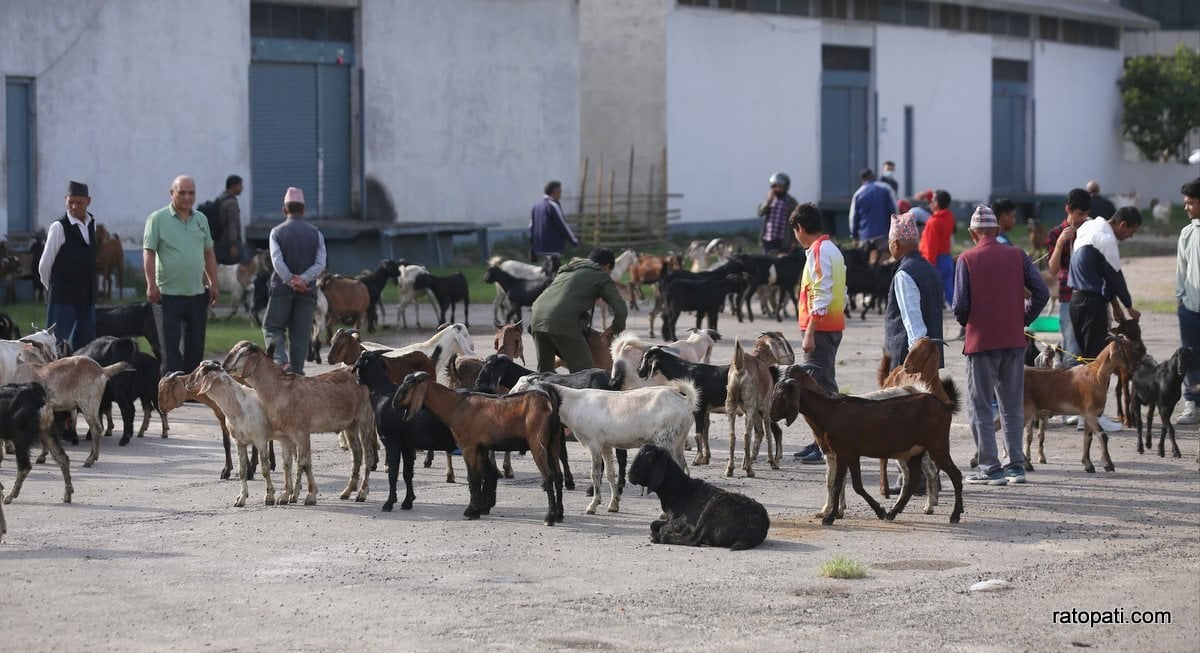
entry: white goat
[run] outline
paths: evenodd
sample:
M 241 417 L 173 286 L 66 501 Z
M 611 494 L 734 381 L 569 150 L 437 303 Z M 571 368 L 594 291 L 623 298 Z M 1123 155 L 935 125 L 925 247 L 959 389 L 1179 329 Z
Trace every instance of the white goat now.
M 691 362 L 710 363 L 711 353 L 716 341 L 719 341 L 721 337 L 719 333 L 710 329 L 698 330 L 694 328 L 689 328 L 690 334 L 688 338 L 671 343 L 668 347 L 677 351 L 680 357 Z
M 589 389 L 578 390 L 555 385 L 541 384 L 535 386 L 561 398 L 559 412 L 562 423 L 570 428 L 579 442 L 588 449 L 592 459 L 591 481 L 595 491 L 587 510 L 587 514 L 594 514 L 601 500 L 600 475 L 602 467 L 610 489 L 611 498 L 607 510 L 611 512 L 619 512 L 620 495 L 617 491 L 614 458 L 614 448 L 637 449 L 646 444 L 653 444 L 668 451 L 682 470 L 688 470 L 684 455 L 684 444 L 693 422 L 693 414 L 698 405 L 698 393 L 690 381 L 674 380 L 664 386 L 643 388 L 623 392 Z M 539 380 L 537 374 L 521 378 L 512 389 L 513 393 L 528 389 Z
M 625 332 L 614 340 L 611 346 L 611 353 L 613 364 L 610 374 L 615 378 L 617 373 L 618 363 L 624 367 L 625 375 L 622 390 L 666 384 L 666 378 L 657 372 L 649 379 L 642 379 L 635 373 L 645 351 L 653 345 L 630 333 Z M 665 351 L 693 363 L 709 362 L 714 341 L 721 337 L 716 331 L 689 329 L 693 333 L 686 339 L 676 341 L 668 345 L 659 346 Z
M 59 355 L 58 345 L 51 327 L 46 329 L 32 333 L 17 340 L 0 340 L 0 384 L 13 383 L 18 370 L 19 356 L 26 344 L 37 343 L 42 344 L 52 361 Z
M 428 269 L 421 265 L 399 265 L 399 275 L 396 280 L 399 289 L 400 299 L 397 305 L 396 310 L 403 328 L 407 329 L 406 308 L 411 304 L 414 308 L 416 327 L 421 328 L 419 317 L 420 312 L 418 303 L 422 295 L 427 296 L 431 305 L 437 305 L 431 289 L 425 289 L 423 294 L 420 290 L 415 289 L 414 284 L 418 275 L 429 273 Z
M 435 367 L 440 367 L 447 362 L 451 354 L 457 353 L 461 356 L 477 356 L 467 327 L 460 323 L 455 323 L 446 326 L 425 341 L 390 350 L 385 356 L 398 356 L 412 352 L 419 351 L 427 355 L 434 363 Z M 363 348 L 369 348 L 365 342 Z

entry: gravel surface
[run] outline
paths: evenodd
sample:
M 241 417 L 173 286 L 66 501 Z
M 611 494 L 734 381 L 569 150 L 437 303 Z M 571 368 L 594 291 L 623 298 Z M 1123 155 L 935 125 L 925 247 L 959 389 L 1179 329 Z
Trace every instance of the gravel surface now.
M 761 500 L 773 519 L 767 542 L 747 552 L 650 544 L 648 525 L 660 512 L 657 499 L 629 486 L 618 514 L 584 515 L 586 482 L 564 496 L 566 521 L 551 528 L 543 526 L 544 498 L 530 457 L 514 457 L 516 480 L 501 480 L 493 513 L 476 522 L 460 517 L 468 499 L 461 457 L 454 460 L 459 483 L 445 483 L 442 457 L 428 470 L 417 465 L 415 509 L 383 514 L 387 472 L 380 467 L 365 504 L 337 499 L 349 470 L 349 455 L 337 448 L 332 433 L 314 436 L 314 466 L 321 492 L 317 506 L 264 507 L 262 481 L 251 482 L 248 507 L 233 508 L 238 482 L 217 479 L 223 459 L 216 422 L 206 407 L 188 404 L 171 415 L 171 438 L 160 440 L 158 423 L 124 449 L 106 438 L 96 467 L 81 468 L 84 446 L 68 447 L 76 491 L 73 504 L 61 504 L 62 482 L 55 465 L 36 466 L 17 501 L 4 507 L 9 531 L 0 547 L 2 651 L 155 650 L 570 650 L 1058 650 L 1076 648 L 1195 651 L 1200 639 L 1200 485 L 1196 426 L 1178 428 L 1182 459 L 1137 454 L 1131 432 L 1113 434 L 1110 445 L 1117 472 L 1086 474 L 1079 463 L 1082 433 L 1055 422 L 1047 433 L 1046 458 L 1023 486 L 965 488 L 962 524 L 949 525 L 950 485 L 934 515 L 922 515 L 920 498 L 892 523 L 877 520 L 860 497 L 850 492 L 845 520 L 826 528 L 812 515 L 824 502 L 824 466 L 801 465 L 790 455 L 811 440 L 802 420 L 785 430 L 785 462 L 779 471 L 759 462 L 755 479 L 722 476 L 728 453 L 727 421 L 715 418 L 712 465 L 693 469 L 695 476 Z M 851 322 L 841 347 L 837 379 L 846 392 L 872 391 L 882 335 L 881 316 Z M 1054 624 L 1055 611 L 1073 610 L 1169 611 L 1170 625 Z M 1159 294 L 1173 271 L 1173 258 L 1128 260 L 1126 273 L 1138 298 Z M 797 343 L 794 321 L 739 323 L 724 315 L 715 361 L 728 361 L 735 337 L 749 340 L 765 328 L 780 328 Z M 1172 315 L 1147 314 L 1142 319 L 1147 348 L 1160 361 L 1179 345 L 1177 321 Z M 821 564 L 840 554 L 869 566 L 864 580 L 833 580 L 818 575 Z M 964 410 L 955 416 L 952 433 L 954 459 L 963 471 L 973 450 Z M 966 387 L 961 344 L 947 348 L 947 373 Z M 425 338 L 428 333 L 384 331 L 374 339 L 399 345 Z M 586 479 L 587 453 L 574 442 L 570 452 L 576 479 Z M 492 329 L 475 324 L 475 345 L 481 354 L 491 350 Z M 971 585 L 993 578 L 1010 584 L 996 592 L 969 592 Z M 864 460 L 867 490 L 876 491 L 876 464 Z M 16 466 L 8 456 L 0 476 L 10 486 Z M 644 311 L 630 321 L 635 333 L 647 330 Z

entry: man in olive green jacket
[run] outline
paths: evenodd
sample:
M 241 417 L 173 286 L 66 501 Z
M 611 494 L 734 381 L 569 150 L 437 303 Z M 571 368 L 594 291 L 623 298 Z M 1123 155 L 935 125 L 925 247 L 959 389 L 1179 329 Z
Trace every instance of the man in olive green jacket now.
M 592 313 L 597 299 L 602 299 L 613 312 L 612 326 L 604 332 L 605 340 L 624 330 L 627 316 L 627 308 L 610 274 L 615 262 L 614 252 L 605 248 L 593 250 L 588 259 L 577 259 L 563 266 L 551 284 L 534 302 L 532 308 L 531 329 L 537 353 L 539 373 L 555 371 L 555 355 L 560 356 L 571 373 L 595 366 L 585 335 L 591 326 Z

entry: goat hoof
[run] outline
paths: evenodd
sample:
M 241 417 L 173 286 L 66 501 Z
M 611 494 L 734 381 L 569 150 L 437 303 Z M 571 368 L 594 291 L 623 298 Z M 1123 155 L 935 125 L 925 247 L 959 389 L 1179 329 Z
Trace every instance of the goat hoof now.
M 727 477 L 732 477 L 733 475 L 733 470 L 732 466 L 726 468 L 724 475 Z
M 1026 471 L 1034 471 L 1034 468 L 1032 464 L 1027 460 L 1023 464 L 1025 472 Z
M 359 493 L 359 494 L 355 496 L 355 501 L 358 502 L 365 502 L 366 498 L 366 493 Z
M 619 511 L 619 505 L 617 504 L 610 504 L 608 508 L 607 509 L 608 512 L 613 513 L 618 513 Z
M 1113 472 L 1115 471 L 1115 467 L 1113 464 L 1109 464 L 1104 466 L 1105 471 L 1109 472 Z
M 83 467 L 85 467 L 89 468 L 94 464 L 94 460 L 85 460 L 84 464 L 83 462 Z
M 228 480 L 230 477 L 232 471 L 228 468 L 224 468 L 220 474 L 220 479 L 224 480 Z
M 567 490 L 572 491 L 576 489 L 576 486 L 573 480 L 565 480 L 564 483 L 564 488 Z
M 746 477 L 749 478 L 754 478 L 755 476 L 755 472 L 751 469 L 746 469 Z
M 271 506 L 275 505 L 276 501 L 275 497 L 272 495 L 265 497 L 265 505 L 270 506 Z
M 822 524 L 826 526 L 832 525 L 834 522 L 834 518 L 831 514 L 822 519 Z
M 128 437 L 122 437 L 118 442 L 118 446 L 119 446 L 123 447 L 128 445 L 130 438 Z
M 596 513 L 596 506 L 594 505 L 589 505 L 585 511 L 586 514 L 593 515 Z
M 1091 466 L 1087 466 L 1089 467 L 1085 467 L 1085 472 L 1088 473 L 1095 473 L 1095 468 Z
M 401 504 L 401 509 L 404 510 L 411 510 L 413 505 L 413 501 L 406 501 Z
M 503 477 L 507 479 L 513 479 L 514 475 L 512 471 L 510 470 L 505 470 L 503 474 Z
M 394 502 L 386 502 L 381 506 L 381 511 L 386 512 L 391 512 L 393 509 Z
M 245 499 L 240 497 L 236 500 L 235 501 L 234 506 L 237 507 L 241 508 L 245 506 Z
M 478 520 L 480 517 L 480 512 L 468 509 L 467 511 L 464 511 L 463 515 L 466 519 L 471 520 Z
M 960 521 L 960 516 L 957 514 L 952 514 L 949 519 L 949 523 L 959 523 Z
M 3 497 L 3 504 L 7 505 L 12 503 L 12 502 L 14 498 L 11 494 Z
M 585 496 L 590 497 L 594 496 L 594 487 L 589 487 L 586 491 Z
M 1181 452 L 1179 451 L 1174 451 L 1172 455 L 1173 458 L 1181 458 Z
M 316 496 L 312 495 L 307 495 L 304 501 L 304 505 L 310 506 L 316 504 L 317 502 Z
M 923 513 L 927 515 L 935 513 L 932 506 L 928 506 L 923 509 Z
M 447 476 L 446 478 L 446 482 L 449 483 L 455 483 L 455 477 L 453 476 Z
M 880 515 L 880 520 L 885 519 L 888 521 L 894 521 L 896 514 L 894 511 L 890 511 L 885 514 Z
M 345 500 L 349 499 L 352 492 L 350 488 L 345 489 L 339 496 L 340 499 Z

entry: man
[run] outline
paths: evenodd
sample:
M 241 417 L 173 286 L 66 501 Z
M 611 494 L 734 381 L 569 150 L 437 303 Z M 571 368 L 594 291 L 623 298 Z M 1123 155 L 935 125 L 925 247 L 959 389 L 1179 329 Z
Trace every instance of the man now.
M 56 340 L 68 343 L 73 352 L 96 338 L 95 311 L 98 288 L 96 268 L 95 225 L 94 217 L 86 209 L 91 205 L 88 185 L 70 180 L 65 198 L 66 211 L 63 217 L 51 223 L 47 231 L 45 246 L 38 264 L 39 276 L 44 287 L 48 289 L 47 327 L 53 326 Z
M 282 368 L 302 375 L 311 337 L 313 315 L 317 299 L 316 281 L 326 265 L 326 249 L 323 236 L 315 226 L 303 220 L 305 201 L 303 190 L 290 186 L 285 193 L 283 208 L 285 221 L 271 230 L 269 237 L 269 249 L 273 270 L 269 284 L 269 300 L 263 324 L 264 340 L 274 346 L 274 360 Z
M 533 207 L 531 214 L 531 253 L 533 260 L 543 257 L 549 257 L 552 270 L 558 270 L 560 257 L 565 249 L 565 242 L 570 241 L 574 247 L 579 245 L 579 241 L 567 224 L 560 202 L 562 191 L 560 182 L 552 180 L 545 185 L 543 199 Z
M 218 216 L 205 216 L 216 220 L 218 235 L 214 242 L 214 250 L 218 263 L 224 265 L 238 264 L 242 262 L 243 250 L 241 236 L 240 209 L 237 198 L 243 191 L 243 179 L 237 175 L 230 175 L 225 181 L 225 190 L 216 200 Z
M 788 218 L 798 204 L 797 200 L 789 194 L 790 178 L 786 173 L 780 172 L 771 176 L 769 180 L 770 190 L 767 198 L 758 208 L 757 214 L 764 221 L 761 236 L 763 254 L 784 253 L 790 252 L 796 244 L 788 227 Z
M 1069 308 L 1074 331 L 1082 356 L 1089 360 L 1098 356 L 1107 343 L 1110 322 L 1108 309 L 1111 303 L 1117 321 L 1124 318 L 1115 299 L 1125 306 L 1131 318 L 1137 320 L 1141 314 L 1132 307 L 1132 301 L 1121 268 L 1118 243 L 1133 236 L 1143 223 L 1140 213 L 1135 207 L 1123 207 L 1114 214 L 1111 219 L 1095 218 L 1085 221 L 1077 230 L 1069 268 L 1069 284 L 1072 290 Z M 1121 429 L 1116 423 L 1105 424 L 1105 431 Z
M 874 173 L 870 168 L 864 168 L 860 173 L 861 187 L 854 193 L 849 210 L 851 236 L 856 247 L 861 243 L 873 241 L 882 248 L 888 233 L 890 216 L 896 213 L 895 197 L 889 185 L 876 181 Z
M 846 266 L 841 252 L 824 232 L 823 217 L 819 208 L 810 202 L 798 206 L 788 220 L 798 243 L 807 250 L 799 292 L 798 311 L 798 323 L 802 333 L 803 363 L 819 371 L 813 376 L 827 393 L 834 394 L 839 391 L 836 379 L 836 356 L 845 329 L 844 310 L 846 291 Z M 796 454 L 804 464 L 815 464 L 823 462 L 823 455 L 815 442 Z
M 1061 347 L 1068 355 L 1064 357 L 1064 364 L 1068 367 L 1074 366 L 1081 351 L 1076 338 L 1069 307 L 1072 294 L 1068 279 L 1071 257 L 1076 231 L 1088 218 L 1091 207 L 1091 197 L 1084 189 L 1074 188 L 1068 194 L 1067 201 L 1064 207 L 1065 217 L 1063 222 L 1049 231 L 1044 245 L 1048 251 L 1047 270 L 1058 277 Z
M 208 306 L 216 303 L 218 298 L 217 267 L 208 222 L 193 211 L 196 194 L 194 180 L 182 174 L 174 180 L 170 189 L 171 203 L 147 217 L 143 242 L 143 259 L 148 299 L 153 305 L 153 312 L 164 357 L 163 372 L 191 372 L 203 358 Z
M 997 237 L 997 241 L 1005 245 L 1012 245 L 1012 240 L 1006 235 L 1014 228 L 1016 221 L 1016 205 L 1009 199 L 1001 198 L 992 203 L 991 208 L 996 217 L 1000 231 Z
M 615 262 L 613 251 L 600 247 L 591 253 L 588 259 L 576 259 L 562 267 L 553 281 L 532 305 L 531 329 L 538 358 L 538 373 L 555 371 L 555 354 L 561 357 L 571 373 L 595 366 L 585 335 L 591 327 L 592 315 L 597 299 L 602 299 L 613 312 L 613 323 L 602 335 L 606 340 L 626 329 L 627 307 L 610 275 Z
M 916 223 L 911 213 L 894 216 L 889 234 L 889 249 L 898 266 L 890 286 L 885 314 L 884 350 L 890 355 L 890 369 L 901 366 L 915 340 L 926 336 L 938 342 L 939 353 L 942 357 L 942 321 L 943 293 L 940 273 L 918 254 L 918 236 Z
M 1101 217 L 1107 220 L 1115 214 L 1116 208 L 1112 202 L 1100 194 L 1100 187 L 1097 181 L 1092 180 L 1086 183 L 1086 188 L 1091 198 L 1091 216 L 1096 217 Z
M 881 175 L 881 181 L 891 187 L 894 195 L 898 195 L 899 192 L 898 183 L 894 176 L 895 172 L 895 163 L 889 160 L 883 163 Z
M 1000 228 L 991 208 L 978 206 L 972 216 L 969 229 L 975 246 L 961 254 L 956 268 L 953 313 L 965 330 L 964 354 L 967 358 L 967 388 L 970 423 L 978 454 L 979 472 L 966 478 L 967 483 L 1001 486 L 1010 482 L 1025 483 L 1022 448 L 1025 327 L 1035 319 L 1048 300 L 1048 289 L 1029 257 L 1019 248 L 1003 246 L 996 241 Z M 993 397 L 996 401 L 1009 462 L 1002 467 L 997 451 L 992 406 Z M 1022 288 L 1030 292 L 1030 300 L 1024 300 Z
M 951 200 L 950 194 L 944 190 L 938 190 L 933 193 L 930 206 L 932 213 L 921 236 L 919 248 L 921 256 L 938 270 L 942 280 L 945 303 L 952 304 L 954 288 L 954 260 L 951 253 L 952 235 L 955 229 L 955 218 L 949 207 Z
M 1200 353 L 1200 176 L 1182 186 L 1181 191 L 1184 196 L 1184 209 L 1191 221 L 1181 231 L 1177 247 L 1176 277 L 1175 292 L 1182 345 L 1191 348 L 1194 353 Z M 1176 424 L 1190 425 L 1200 422 L 1200 392 L 1196 392 L 1200 384 L 1200 364 L 1193 363 L 1184 381 L 1183 406 L 1181 413 L 1175 420 Z

